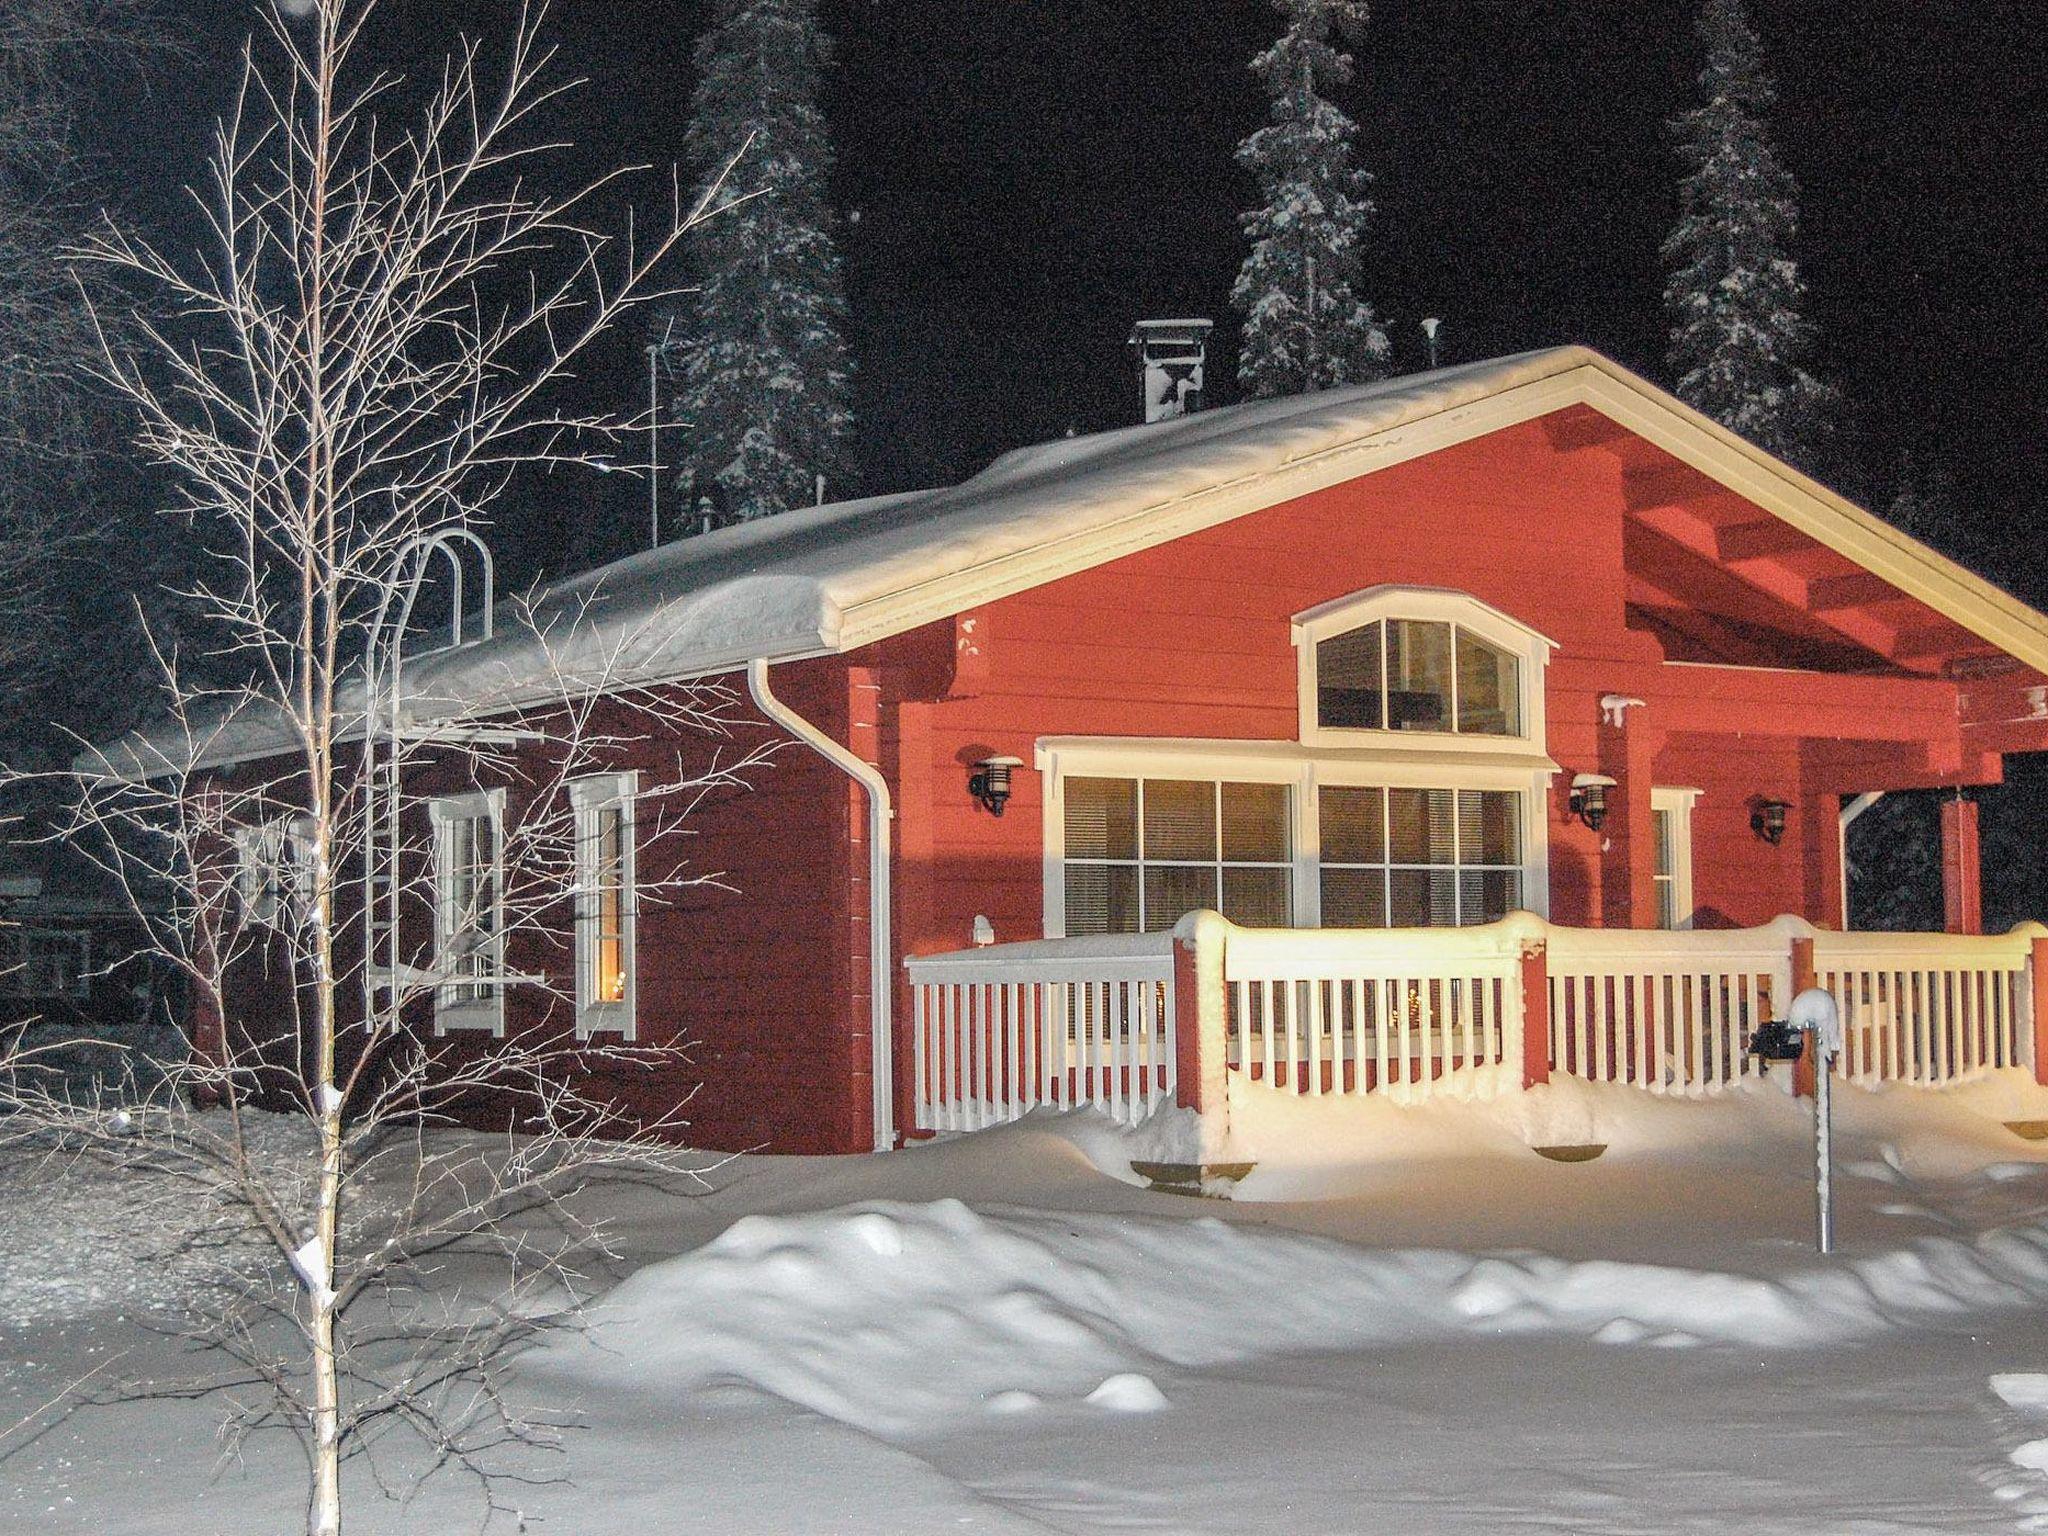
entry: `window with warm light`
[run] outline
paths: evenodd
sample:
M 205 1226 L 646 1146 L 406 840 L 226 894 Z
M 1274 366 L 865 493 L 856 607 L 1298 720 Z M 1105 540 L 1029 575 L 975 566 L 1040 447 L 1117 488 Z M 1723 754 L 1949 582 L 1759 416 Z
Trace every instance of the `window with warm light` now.
M 504 956 L 502 790 L 434 800 L 428 806 L 434 830 L 436 893 L 436 1030 L 481 1029 L 503 1034 Z
M 629 773 L 579 779 L 570 785 L 576 836 L 576 1003 L 579 1035 L 614 1029 L 630 1040 L 635 1036 L 635 943 L 636 933 L 634 805 L 637 777 Z

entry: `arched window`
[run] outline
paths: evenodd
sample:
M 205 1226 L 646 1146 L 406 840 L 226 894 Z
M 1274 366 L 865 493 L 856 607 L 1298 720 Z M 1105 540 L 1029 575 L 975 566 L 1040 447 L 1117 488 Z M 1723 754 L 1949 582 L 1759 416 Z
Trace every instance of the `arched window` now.
M 1426 738 L 1430 745 L 1498 746 L 1502 739 L 1542 742 L 1542 672 L 1552 641 L 1467 594 L 1442 589 L 1388 586 L 1370 589 L 1296 615 L 1292 624 L 1301 670 L 1301 732 L 1303 743 L 1333 745 L 1369 737 L 1385 745 L 1404 738 Z

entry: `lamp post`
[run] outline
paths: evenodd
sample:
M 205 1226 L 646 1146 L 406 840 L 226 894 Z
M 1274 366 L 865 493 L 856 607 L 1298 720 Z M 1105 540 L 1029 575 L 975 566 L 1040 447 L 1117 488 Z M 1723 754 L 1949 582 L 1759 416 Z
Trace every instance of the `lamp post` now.
M 1794 998 L 1787 1019 L 1788 1026 L 1810 1037 L 1810 1047 L 1815 1053 L 1815 1096 L 1816 1240 L 1818 1253 L 1829 1255 L 1834 1247 L 1831 1153 L 1831 1082 L 1833 1061 L 1842 1047 L 1843 1037 L 1838 1003 L 1828 991 L 1817 987 L 1804 990 Z

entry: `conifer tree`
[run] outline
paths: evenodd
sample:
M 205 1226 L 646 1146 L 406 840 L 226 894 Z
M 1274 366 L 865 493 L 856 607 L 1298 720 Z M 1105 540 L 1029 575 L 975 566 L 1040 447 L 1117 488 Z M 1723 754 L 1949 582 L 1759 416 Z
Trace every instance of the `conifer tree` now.
M 1807 467 L 1827 428 L 1834 394 L 1803 367 L 1812 331 L 1803 311 L 1805 288 L 1788 248 L 1798 225 L 1798 185 L 1776 156 L 1765 119 L 1776 92 L 1743 0 L 1704 0 L 1697 30 L 1707 54 L 1699 79 L 1702 103 L 1674 117 L 1671 125 L 1685 174 L 1680 184 L 1680 218 L 1662 248 L 1667 274 L 1665 305 L 1672 326 L 1668 361 L 1680 398 L 1765 449 Z
M 1361 37 L 1368 9 L 1362 0 L 1272 0 L 1288 24 L 1281 38 L 1250 66 L 1271 97 L 1270 120 L 1240 144 L 1237 161 L 1257 179 L 1262 203 L 1240 219 L 1252 247 L 1233 286 L 1232 301 L 1245 317 L 1238 381 L 1249 396 L 1270 397 L 1374 379 L 1388 372 L 1389 338 L 1363 294 L 1362 238 L 1370 215 L 1369 174 L 1354 164 L 1355 123 L 1329 99 L 1329 92 L 1351 81 L 1354 61 L 1338 44 Z
M 695 47 L 699 74 L 685 150 L 700 192 L 713 188 L 716 213 L 691 237 L 693 291 L 674 328 L 684 481 L 698 497 L 710 494 L 727 516 L 748 520 L 812 502 L 817 476 L 840 480 L 851 426 L 849 354 L 842 336 L 845 306 L 841 260 L 826 189 L 833 155 L 817 93 L 832 50 L 819 22 L 817 0 L 718 0 L 711 25 Z

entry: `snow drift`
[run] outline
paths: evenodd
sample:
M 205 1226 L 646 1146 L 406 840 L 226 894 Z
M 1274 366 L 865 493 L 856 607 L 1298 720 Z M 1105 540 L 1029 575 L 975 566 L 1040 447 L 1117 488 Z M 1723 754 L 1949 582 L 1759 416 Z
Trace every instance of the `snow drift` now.
M 736 1381 L 864 1429 L 901 1436 L 936 1430 L 965 1412 L 1029 1412 L 1049 1403 L 1108 1409 L 1156 1406 L 1148 1373 L 1319 1350 L 1548 1332 L 1612 1343 L 1685 1347 L 1713 1342 L 1785 1350 L 1856 1338 L 1917 1317 L 2048 1299 L 2048 1231 L 2035 1227 L 1997 1230 L 1972 1239 L 1929 1239 L 1861 1261 L 1770 1278 L 1615 1261 L 1573 1261 L 1527 1253 L 1481 1255 L 1442 1250 L 1379 1251 L 1222 1221 L 975 1211 L 955 1199 L 923 1204 L 884 1202 L 796 1217 L 747 1216 L 702 1249 L 639 1270 L 604 1300 L 586 1337 L 557 1341 L 535 1365 L 546 1376 L 616 1391 L 623 1359 L 635 1389 L 661 1399 Z

